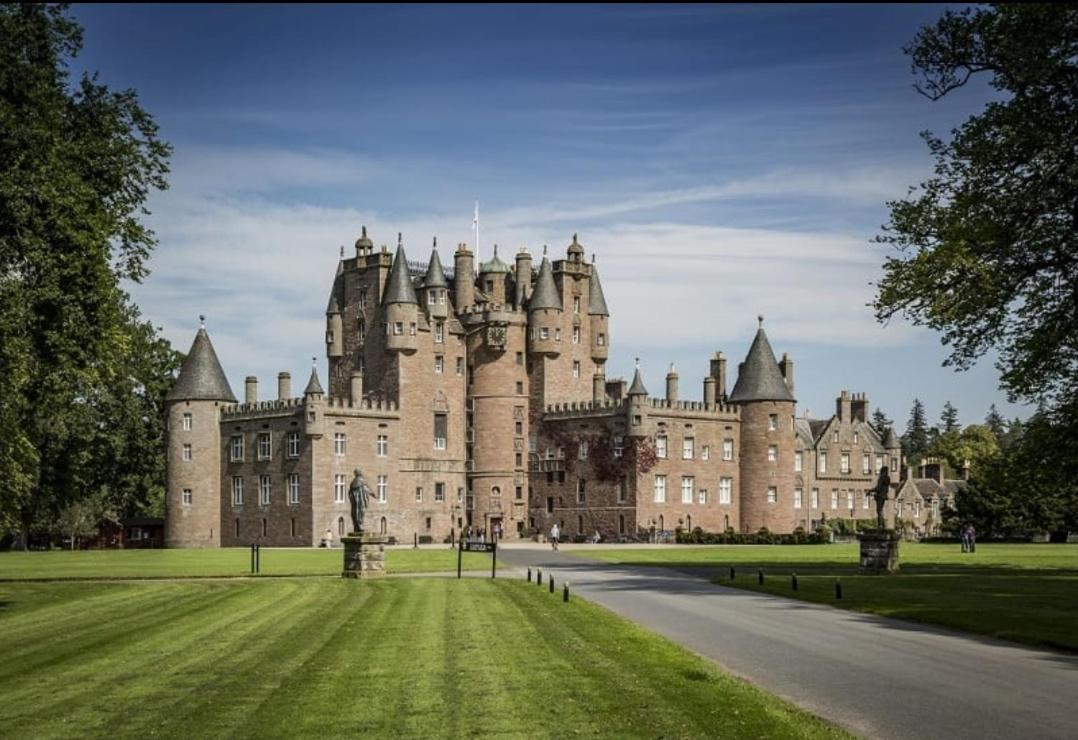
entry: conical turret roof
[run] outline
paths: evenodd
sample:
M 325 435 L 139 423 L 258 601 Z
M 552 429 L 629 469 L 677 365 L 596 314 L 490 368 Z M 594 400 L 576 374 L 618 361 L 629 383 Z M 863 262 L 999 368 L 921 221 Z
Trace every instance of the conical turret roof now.
M 562 309 L 562 304 L 553 276 L 553 271 L 550 261 L 544 256 L 540 267 L 536 285 L 529 302 L 529 311 L 541 309 Z
M 589 294 L 588 311 L 589 315 L 596 315 L 609 316 L 609 313 L 596 267 L 593 262 L 591 273 L 589 280 Z
M 896 448 L 900 447 L 900 443 L 896 435 L 892 426 L 888 426 L 883 439 L 883 446 L 888 449 Z
M 325 394 L 319 380 L 317 373 L 317 367 L 312 367 L 312 373 L 304 392 L 305 395 L 317 394 L 321 395 Z
M 434 287 L 443 288 L 448 287 L 448 283 L 446 279 L 437 249 L 434 247 L 423 282 L 423 288 L 430 288 Z
M 766 400 L 777 401 L 795 401 L 779 369 L 775 356 L 763 329 L 761 325 L 745 359 L 740 368 L 738 379 L 728 400 L 737 403 Z
M 416 295 L 411 279 L 403 246 L 399 244 L 396 251 L 386 286 L 386 291 L 383 301 L 385 305 L 396 303 L 406 303 L 419 304 Z
M 641 395 L 646 397 L 648 393 L 642 381 L 639 366 L 637 366 L 635 372 L 634 377 L 627 394 L 630 396 Z
M 237 401 L 231 389 L 205 328 L 200 328 L 182 365 L 175 384 L 165 397 L 168 401 L 191 400 L 213 400 L 233 402 Z

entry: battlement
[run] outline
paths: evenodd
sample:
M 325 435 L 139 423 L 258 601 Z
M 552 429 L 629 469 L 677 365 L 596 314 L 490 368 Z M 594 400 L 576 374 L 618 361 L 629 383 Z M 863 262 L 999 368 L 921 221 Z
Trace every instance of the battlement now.
M 740 407 L 734 404 L 717 403 L 710 406 L 701 401 L 670 401 L 664 398 L 648 398 L 647 401 L 650 408 L 660 411 L 676 412 L 680 414 L 690 414 L 695 416 L 722 417 L 740 419 Z
M 473 316 L 481 316 L 485 314 L 501 312 L 513 314 L 519 316 L 525 315 L 523 311 L 518 311 L 513 305 L 509 304 L 486 302 L 463 307 L 457 311 L 458 317 Z
M 294 415 L 305 407 L 307 401 L 303 397 L 224 405 L 221 411 L 221 420 L 233 421 Z M 345 411 L 365 415 L 373 412 L 377 414 L 396 414 L 399 410 L 398 404 L 392 401 L 385 401 L 374 399 L 364 399 L 357 404 L 345 397 L 326 397 L 322 401 L 327 411 Z
M 558 403 L 547 405 L 544 411 L 545 417 L 551 419 L 606 415 L 623 410 L 626 402 L 606 399 L 598 402 L 590 401 Z

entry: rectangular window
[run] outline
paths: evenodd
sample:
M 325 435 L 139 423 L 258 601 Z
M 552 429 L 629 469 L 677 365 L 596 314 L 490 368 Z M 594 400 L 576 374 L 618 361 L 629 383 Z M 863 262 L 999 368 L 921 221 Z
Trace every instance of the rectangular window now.
M 335 503 L 344 503 L 346 499 L 346 478 L 344 474 L 336 474 L 334 477 L 334 499 Z
M 416 503 L 423 503 L 423 487 L 416 487 L 415 497 Z
M 434 498 L 435 502 L 444 502 L 445 498 L 445 483 L 439 482 L 435 484 L 435 491 Z
M 524 386 L 523 381 L 517 381 L 515 385 L 516 393 L 518 395 L 522 395 L 524 392 Z
M 445 450 L 447 446 L 447 414 L 434 413 L 434 448 L 438 450 Z
M 264 433 L 266 432 L 258 434 L 258 460 L 269 460 L 271 457 L 271 440 L 270 433 Z
M 581 300 L 579 296 L 574 296 L 573 301 L 573 312 L 579 315 L 580 311 Z
M 768 487 L 767 492 L 767 499 L 768 503 L 777 503 L 777 487 Z
M 875 460 L 875 472 L 878 473 L 881 471 L 884 463 L 884 455 L 876 455 Z
M 438 343 L 444 342 L 443 325 L 441 322 L 436 322 L 434 326 L 434 341 Z
M 617 497 L 617 503 L 624 503 L 627 499 L 627 480 L 623 478 L 618 480 Z
M 624 448 L 624 437 L 620 435 L 614 435 L 613 457 L 620 458 L 623 456 Z
M 709 460 L 709 446 L 706 445 L 702 447 L 701 455 L 701 459 L 705 461 Z
M 820 473 L 822 474 L 827 472 L 827 451 L 820 451 L 818 455 L 819 463 L 818 468 Z
M 606 342 L 606 338 L 604 333 L 599 333 L 598 335 L 597 344 L 600 346 L 605 346 Z
M 850 471 L 850 457 L 849 453 L 841 453 L 840 460 L 840 472 L 847 475 Z
M 863 454 L 862 465 L 862 472 L 865 476 L 871 474 L 871 457 L 867 452 Z
M 730 504 L 732 500 L 732 478 L 728 477 L 724 477 L 720 479 L 719 494 L 719 504 Z
M 801 509 L 803 505 L 803 488 L 794 488 L 794 509 Z
M 832 437 L 832 443 L 836 444 L 839 443 L 839 430 L 838 432 L 837 430 L 833 432 Z
M 260 479 L 259 487 L 260 491 L 260 504 L 266 506 L 270 504 L 271 498 L 271 477 L 267 475 L 262 475 Z
M 456 357 L 456 374 L 459 376 L 463 376 L 464 372 L 464 357 Z
M 578 379 L 580 376 L 580 361 L 573 361 L 572 369 L 573 377 Z
M 681 484 L 682 488 L 682 503 L 687 504 L 692 504 L 694 497 L 694 478 L 691 476 L 683 476 Z
M 358 322 L 357 329 L 357 338 L 360 344 L 364 343 L 365 339 L 365 322 L 361 317 Z
M 661 459 L 667 458 L 667 436 L 658 436 L 656 439 L 656 456 Z
M 233 506 L 242 506 L 244 503 L 244 493 L 243 478 L 239 477 L 232 477 L 232 490 Z
M 723 461 L 732 461 L 734 457 L 734 441 L 731 439 L 725 439 L 723 443 Z
M 244 458 L 244 439 L 242 435 L 232 436 L 230 452 L 230 461 L 235 462 L 242 462 Z
M 514 424 L 514 433 L 518 436 L 523 435 L 523 422 L 517 420 Z
M 376 446 L 376 453 L 378 457 L 387 457 L 388 453 L 388 437 L 385 435 L 378 435 Z
M 583 479 L 578 480 L 577 493 L 577 504 L 584 504 L 586 500 L 586 481 Z
M 693 459 L 694 455 L 694 438 L 690 437 L 685 437 L 683 440 L 683 459 Z
M 588 459 L 588 441 L 583 439 L 579 441 L 578 457 L 580 460 L 584 460 Z
M 287 439 L 287 455 L 291 458 L 295 458 L 299 456 L 299 448 L 300 436 L 298 432 L 289 432 Z
M 813 510 L 819 508 L 819 488 L 812 488 L 810 496 L 810 506 Z
M 435 355 L 434 362 L 434 370 L 436 374 L 442 374 L 444 369 L 444 357 L 441 355 Z
M 193 459 L 192 446 L 190 443 L 184 443 L 182 451 L 182 459 L 185 461 L 190 461 Z
M 777 462 L 777 445 L 768 445 L 768 462 Z
M 346 434 L 341 432 L 336 432 L 334 435 L 334 454 L 338 457 L 343 457 L 346 453 Z
M 698 494 L 698 504 L 706 504 L 707 500 L 707 493 L 706 489 L 699 489 Z
M 184 413 L 182 418 L 183 420 L 183 425 L 182 427 L 184 431 L 192 431 L 192 414 L 188 413 Z
M 769 414 L 768 419 L 768 427 L 769 431 L 777 430 L 777 414 Z
M 403 322 L 393 322 L 393 335 L 403 335 Z
M 541 327 L 539 331 L 540 335 L 540 340 L 549 340 L 549 329 L 546 327 Z
M 193 501 L 193 496 L 192 489 L 183 489 L 182 494 L 182 501 L 183 505 L 191 505 Z
M 831 496 L 831 510 L 837 510 L 838 506 L 838 489 L 832 489 Z
M 388 480 L 386 475 L 378 475 L 377 492 L 377 499 L 379 503 L 386 503 L 388 496 Z
M 803 453 L 800 451 L 796 451 L 794 461 L 794 468 L 795 472 L 801 472 L 803 469 Z
M 868 492 L 864 492 L 862 504 L 864 505 L 861 507 L 866 510 L 869 509 L 870 505 L 871 496 Z
M 657 503 L 666 503 L 666 475 L 655 475 L 654 480 L 654 501 Z
M 291 504 L 299 504 L 299 475 L 294 473 L 288 475 L 287 483 L 289 502 Z
M 555 328 L 555 341 L 560 342 L 561 335 L 561 331 L 560 328 Z
M 580 327 L 573 327 L 572 334 L 572 343 L 579 344 L 580 340 Z
M 854 495 L 852 491 L 847 491 L 847 508 L 852 511 L 854 510 Z
M 412 321 L 409 325 L 409 332 L 410 336 L 415 336 L 416 334 L 416 323 Z
M 859 434 L 856 430 L 853 433 L 853 444 L 855 445 L 859 443 Z

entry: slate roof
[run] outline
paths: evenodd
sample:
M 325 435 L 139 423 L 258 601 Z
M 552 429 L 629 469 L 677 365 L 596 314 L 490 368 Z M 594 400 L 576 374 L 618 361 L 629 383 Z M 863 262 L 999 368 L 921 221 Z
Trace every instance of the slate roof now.
M 607 306 L 598 274 L 597 268 L 593 263 L 589 283 L 589 298 L 588 311 L 589 315 L 595 315 L 610 316 Z
M 636 395 L 640 395 L 647 396 L 648 394 L 641 377 L 639 368 L 637 366 L 632 383 L 628 391 L 627 395 L 631 396 Z
M 562 309 L 561 299 L 553 278 L 553 270 L 550 262 L 545 256 L 541 264 L 535 287 L 529 301 L 529 311 L 540 309 Z
M 387 281 L 383 304 L 388 305 L 394 303 L 406 303 L 419 304 L 411 279 L 405 253 L 402 245 L 398 245 Z
M 172 401 L 183 400 L 213 400 L 237 402 L 205 329 L 200 328 L 182 365 L 175 384 L 166 396 L 166 400 Z
M 431 258 L 425 275 L 423 279 L 423 288 L 444 288 L 449 286 L 445 276 L 437 249 L 435 247 L 432 251 Z
M 900 447 L 900 443 L 894 431 L 893 427 L 889 426 L 884 436 L 883 443 L 883 447 L 890 449 Z
M 936 480 L 932 479 L 914 479 L 914 483 L 919 493 L 923 496 L 935 496 L 942 492 L 942 488 Z
M 810 419 L 808 422 L 812 436 L 814 442 L 819 440 L 822 435 L 826 430 L 830 423 L 830 420 L 814 419 Z
M 802 442 L 806 447 L 810 448 L 814 447 L 816 438 L 812 430 L 810 420 L 800 417 L 795 417 L 795 434 Z
M 319 380 L 317 373 L 317 368 L 312 368 L 311 376 L 307 385 L 304 391 L 304 395 L 315 394 L 325 394 Z
M 777 401 L 791 401 L 795 400 L 784 380 L 762 325 L 757 333 L 739 373 L 738 379 L 728 400 L 737 403 L 766 400 Z
M 498 256 L 497 249 L 497 245 L 495 245 L 493 258 L 487 262 L 481 263 L 479 271 L 480 274 L 499 273 L 510 273 L 511 269 L 509 265 L 502 261 Z

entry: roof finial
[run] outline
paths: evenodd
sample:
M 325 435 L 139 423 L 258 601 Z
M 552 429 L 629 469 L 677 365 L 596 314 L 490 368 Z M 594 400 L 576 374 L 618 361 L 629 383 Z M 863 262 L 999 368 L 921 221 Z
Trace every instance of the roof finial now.
M 200 324 L 200 329 L 204 329 L 205 327 L 205 318 L 206 318 L 204 314 L 200 314 L 199 316 Z
M 635 357 L 635 368 L 639 371 L 640 361 L 639 357 Z
M 595 264 L 596 260 L 596 256 L 595 253 L 592 253 L 591 258 L 592 263 Z
M 676 370 L 675 363 L 671 362 L 669 370 L 669 373 L 674 374 L 676 374 Z
M 578 242 L 578 233 L 574 231 L 573 236 L 573 244 L 577 244 Z
M 402 233 L 398 231 L 398 247 L 402 247 Z
M 545 257 L 547 254 L 547 246 L 545 243 L 543 246 L 543 256 Z
M 764 320 L 764 316 L 762 314 L 757 317 L 758 318 L 759 328 L 762 329 L 762 325 Z
M 497 258 L 498 254 L 498 245 L 495 243 L 493 247 L 494 258 Z
M 339 255 L 342 260 L 344 257 L 344 245 L 340 245 L 339 250 Z
M 437 237 L 436 234 L 433 238 L 433 248 L 437 249 Z
M 317 366 L 317 358 L 316 356 L 312 356 L 312 367 L 316 368 Z
M 363 238 L 367 238 L 367 228 L 364 224 L 361 229 L 361 234 Z

